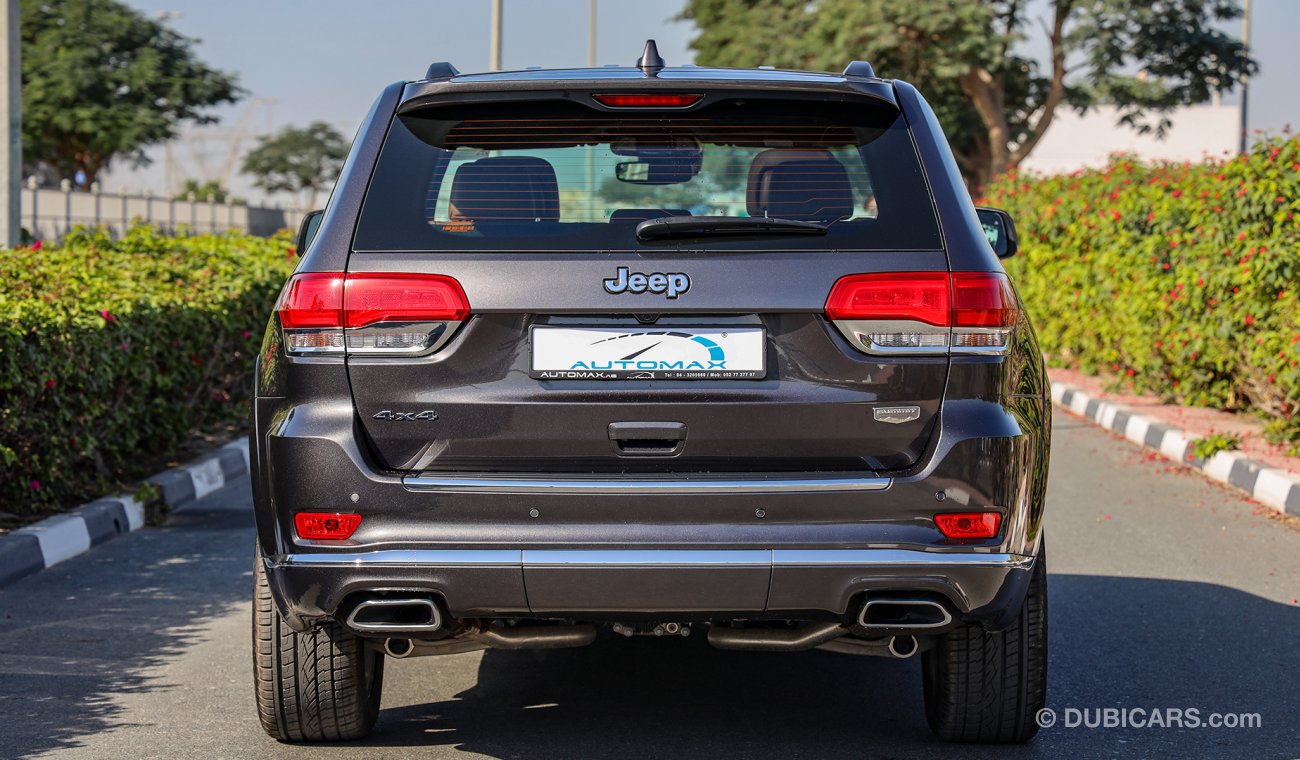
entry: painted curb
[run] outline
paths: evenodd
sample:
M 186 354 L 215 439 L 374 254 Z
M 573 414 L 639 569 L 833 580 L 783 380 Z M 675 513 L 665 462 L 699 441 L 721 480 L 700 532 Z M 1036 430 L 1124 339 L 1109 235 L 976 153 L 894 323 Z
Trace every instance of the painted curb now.
M 1199 471 L 1211 479 L 1236 488 L 1258 501 L 1281 513 L 1300 517 L 1300 477 L 1281 469 L 1269 467 L 1238 452 L 1221 451 L 1207 460 L 1194 456 L 1193 445 L 1200 436 L 1164 424 L 1119 405 L 1098 399 L 1071 385 L 1054 381 L 1051 385 L 1053 402 L 1067 411 L 1123 436 L 1133 442 L 1157 452 L 1166 458 Z
M 48 567 L 86 552 L 103 542 L 144 527 L 146 510 L 132 496 L 123 494 L 99 499 L 72 510 L 0 536 L 0 588 Z M 159 473 L 145 480 L 158 486 L 164 502 L 174 511 L 180 510 L 249 472 L 248 439 L 242 438 L 222 446 L 187 465 Z

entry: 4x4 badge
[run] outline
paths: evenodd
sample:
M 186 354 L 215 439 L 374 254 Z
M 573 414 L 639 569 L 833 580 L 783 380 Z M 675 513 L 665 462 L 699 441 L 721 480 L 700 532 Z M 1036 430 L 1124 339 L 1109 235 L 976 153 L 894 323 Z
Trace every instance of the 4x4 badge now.
M 873 416 L 876 421 L 894 424 L 899 424 L 916 420 L 920 417 L 920 406 L 894 406 L 892 407 L 878 407 L 873 409 Z
M 439 417 L 436 412 L 432 410 L 427 410 L 416 412 L 396 412 L 388 410 L 383 410 L 373 415 L 373 419 L 388 421 L 428 421 L 435 420 Z
M 625 292 L 636 294 L 647 292 L 664 295 L 669 299 L 675 299 L 690 289 L 690 277 L 684 273 L 666 273 L 656 272 L 648 274 L 638 272 L 633 274 L 627 266 L 621 266 L 617 268 L 615 277 L 603 281 L 604 289 L 611 294 L 619 294 Z

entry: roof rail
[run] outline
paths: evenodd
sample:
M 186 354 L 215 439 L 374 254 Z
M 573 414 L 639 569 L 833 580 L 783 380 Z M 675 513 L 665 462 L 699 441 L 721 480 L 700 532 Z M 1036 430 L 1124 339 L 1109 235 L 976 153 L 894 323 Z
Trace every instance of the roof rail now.
M 440 61 L 431 64 L 426 72 L 425 79 L 448 79 L 456 76 L 460 74 L 459 70 L 454 67 L 451 63 L 444 61 Z
M 869 62 L 860 60 L 855 60 L 847 65 L 843 72 L 843 76 L 847 77 L 870 78 L 877 78 L 872 66 Z

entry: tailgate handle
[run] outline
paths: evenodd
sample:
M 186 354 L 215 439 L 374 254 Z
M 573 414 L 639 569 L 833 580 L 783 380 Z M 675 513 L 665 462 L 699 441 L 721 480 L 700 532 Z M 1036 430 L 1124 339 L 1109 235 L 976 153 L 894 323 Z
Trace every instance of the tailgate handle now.
M 618 453 L 625 456 L 672 456 L 679 453 L 687 436 L 687 426 L 680 422 L 616 422 L 608 424 L 608 435 Z

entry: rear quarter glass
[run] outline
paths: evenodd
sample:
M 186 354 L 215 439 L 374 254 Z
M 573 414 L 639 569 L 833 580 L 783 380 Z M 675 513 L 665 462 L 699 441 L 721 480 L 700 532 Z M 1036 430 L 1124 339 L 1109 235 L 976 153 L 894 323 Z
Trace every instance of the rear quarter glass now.
M 721 101 L 688 113 L 607 113 L 566 101 L 442 106 L 394 117 L 367 192 L 354 241 L 355 251 L 626 251 L 658 248 L 704 250 L 941 250 L 942 244 L 931 196 L 904 118 L 891 106 L 869 103 L 816 103 L 747 98 Z M 800 236 L 699 237 L 661 241 L 637 240 L 636 226 L 649 218 L 682 216 L 773 217 L 825 224 L 826 235 Z

